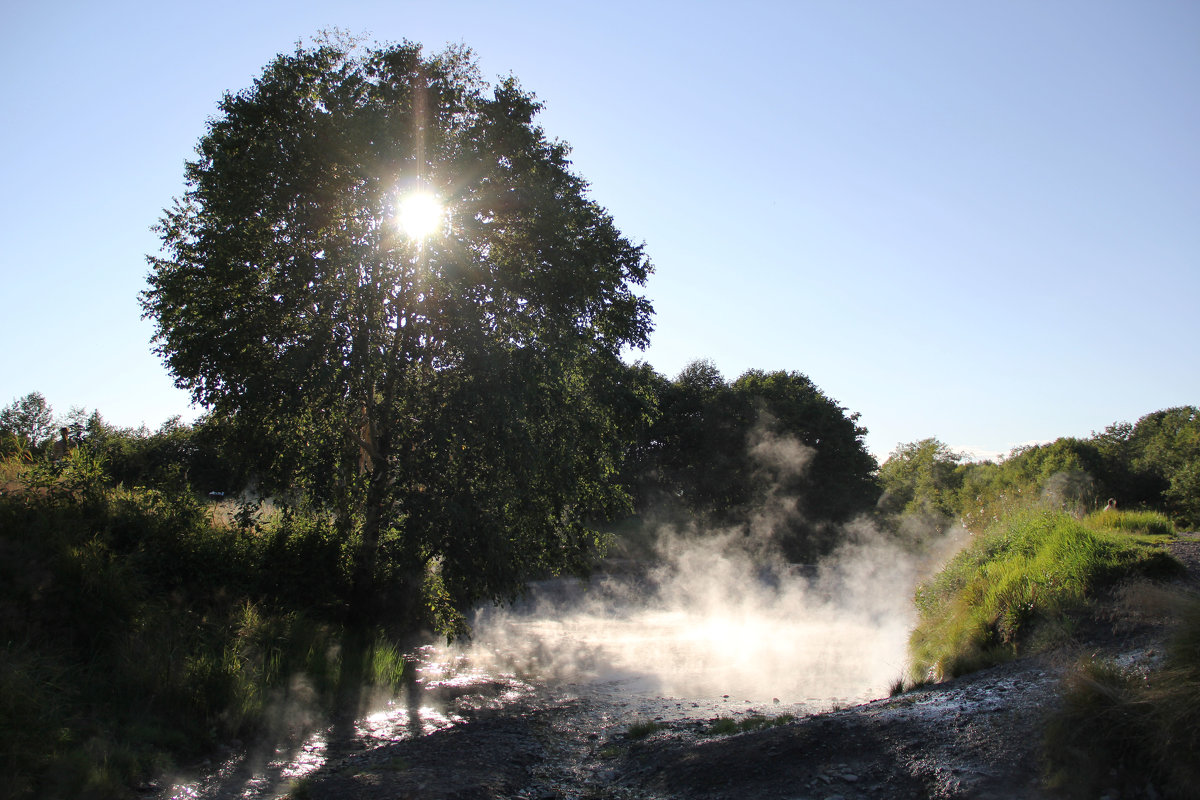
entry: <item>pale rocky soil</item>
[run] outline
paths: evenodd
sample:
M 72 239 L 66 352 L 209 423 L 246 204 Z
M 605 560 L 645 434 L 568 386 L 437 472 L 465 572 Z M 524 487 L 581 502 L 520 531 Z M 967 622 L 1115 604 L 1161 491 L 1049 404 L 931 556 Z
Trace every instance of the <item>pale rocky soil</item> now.
M 492 704 L 464 697 L 464 713 L 438 731 L 397 741 L 324 752 L 324 765 L 291 787 L 291 797 L 318 800 L 470 799 L 519 798 L 526 800 L 665 800 L 677 798 L 819 798 L 823 800 L 937 798 L 1054 798 L 1042 785 L 1039 750 L 1044 717 L 1056 707 L 1060 678 L 1079 658 L 1097 654 L 1151 670 L 1159 657 L 1171 624 L 1152 598 L 1163 595 L 1161 588 L 1129 587 L 1095 603 L 1090 618 L 1081 622 L 1072 640 L 1050 655 L 1024 659 L 887 699 L 797 718 L 785 724 L 736 735 L 714 736 L 706 732 L 716 716 L 779 715 L 780 709 L 660 699 L 657 703 L 622 695 L 620 687 L 566 686 L 554 691 L 533 691 Z M 1188 578 L 1168 587 L 1170 592 L 1200 590 L 1200 539 L 1191 534 L 1173 545 L 1173 553 L 1190 568 Z M 247 794 L 243 783 L 238 794 L 210 789 L 177 797 L 274 796 L 274 791 Z M 660 729 L 638 740 L 629 735 L 632 722 L 658 719 Z M 498 684 L 492 688 L 497 696 L 514 688 Z M 455 693 L 452 687 L 441 687 L 445 700 Z
M 660 730 L 640 740 L 628 736 L 632 718 L 614 715 L 608 702 L 586 695 L 549 702 L 541 699 L 521 712 L 511 706 L 500 712 L 481 714 L 470 723 L 363 753 L 313 776 L 299 796 L 362 800 L 392 798 L 526 798 L 533 800 L 580 798 L 917 798 L 1038 798 L 1037 740 L 1042 713 L 1053 706 L 1058 670 L 1049 664 L 1021 661 L 891 699 L 800 718 L 787 724 L 730 736 L 707 735 L 713 715 L 684 720 L 665 717 Z M 758 711 L 770 717 L 774 709 L 757 707 L 734 717 Z

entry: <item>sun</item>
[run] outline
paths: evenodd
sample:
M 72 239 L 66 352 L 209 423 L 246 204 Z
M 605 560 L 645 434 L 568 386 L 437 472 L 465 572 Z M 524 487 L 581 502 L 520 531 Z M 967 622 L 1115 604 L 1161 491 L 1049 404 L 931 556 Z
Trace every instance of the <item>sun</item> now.
M 422 240 L 436 233 L 444 220 L 444 208 L 436 196 L 429 192 L 417 190 L 408 193 L 400 199 L 397 210 L 396 221 L 405 234 L 413 239 Z

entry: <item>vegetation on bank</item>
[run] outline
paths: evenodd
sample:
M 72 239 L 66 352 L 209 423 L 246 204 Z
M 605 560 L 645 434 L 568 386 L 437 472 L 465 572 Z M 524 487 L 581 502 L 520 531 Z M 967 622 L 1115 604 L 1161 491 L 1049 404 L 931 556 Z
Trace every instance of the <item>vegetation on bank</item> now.
M 389 595 L 389 546 L 404 530 L 388 529 L 378 563 L 376 606 L 393 627 L 349 625 L 357 530 L 340 525 L 328 503 L 296 486 L 273 502 L 254 498 L 265 468 L 263 433 L 228 415 L 210 414 L 189 425 L 171 419 L 156 431 L 116 428 L 95 412 L 75 409 L 61 418 L 36 391 L 0 411 L 0 763 L 8 777 L 3 796 L 120 798 L 173 763 L 187 762 L 232 739 L 253 740 L 286 708 L 319 718 L 354 705 L 358 693 L 399 681 L 402 664 L 397 642 L 420 625 L 449 632 L 462 622 L 458 607 L 448 602 L 415 610 Z M 654 427 L 640 428 L 625 477 L 642 503 L 662 503 L 667 494 L 680 500 L 674 513 L 736 525 L 785 465 L 741 477 L 740 492 L 731 502 L 718 501 L 707 488 L 718 481 L 699 469 L 710 465 L 702 426 L 665 422 L 661 414 L 691 414 L 677 405 L 695 382 L 694 370 L 676 381 L 658 381 L 663 409 Z M 857 508 L 870 508 L 873 462 L 864 450 L 860 428 L 801 374 L 760 372 L 733 387 L 708 372 L 706 415 L 725 402 L 742 409 L 736 436 L 807 437 L 826 441 L 828 458 L 851 456 L 842 474 L 859 473 Z M 751 458 L 728 453 L 723 475 Z M 783 535 L 800 544 L 803 529 L 789 529 Z M 428 592 L 439 593 L 436 573 L 428 575 Z M 764 426 L 754 422 L 761 411 L 776 421 Z
M 796 718 L 790 714 L 783 714 L 770 717 L 756 713 L 739 719 L 731 717 L 719 717 L 710 721 L 705 733 L 711 736 L 722 736 L 748 732 L 788 724 Z
M 1153 412 L 1132 423 L 1118 422 L 1086 439 L 1066 438 L 1017 449 L 999 461 L 973 461 L 933 438 L 898 446 L 879 469 L 881 515 L 899 532 L 923 532 L 959 530 L 969 534 L 969 544 L 915 592 L 919 623 L 911 635 L 909 671 L 891 687 L 895 694 L 911 686 L 964 674 L 1014 657 L 1052 649 L 1069 641 L 1092 601 L 1112 590 L 1123 599 L 1133 585 L 1155 595 L 1173 594 L 1150 581 L 1176 574 L 1181 567 L 1162 548 L 1177 529 L 1200 529 L 1200 407 L 1184 406 Z M 1200 624 L 1195 596 L 1185 594 L 1164 613 L 1182 621 L 1165 666 L 1148 674 L 1102 660 L 1086 660 L 1065 680 L 1063 707 L 1050 721 L 1043 755 L 1050 785 L 1071 797 L 1142 796 L 1150 785 L 1167 797 L 1193 796 L 1200 775 L 1194 763 L 1200 744 Z
M 171 764 L 199 757 L 219 743 L 257 736 L 282 712 L 325 717 L 337 707 L 354 709 L 370 686 L 391 687 L 401 679 L 403 664 L 397 644 L 381 630 L 348 631 L 343 615 L 349 566 L 345 546 L 325 517 L 292 511 L 262 518 L 199 501 L 192 493 L 113 485 L 91 451 L 80 447 L 61 463 L 5 464 L 0 509 L 0 770 L 5 775 L 3 797 L 121 798 Z
M 1015 509 L 976 536 L 940 572 L 918 588 L 915 598 L 920 620 L 910 639 L 909 686 L 962 675 L 1015 657 L 1055 648 L 1068 642 L 1087 605 L 1109 591 L 1124 613 L 1176 620 L 1178 624 L 1161 667 L 1124 666 L 1106 658 L 1086 657 L 1064 680 L 1062 705 L 1049 717 L 1043 753 L 1048 786 L 1070 797 L 1094 797 L 1111 792 L 1141 796 L 1151 788 L 1165 797 L 1191 797 L 1200 778 L 1194 755 L 1200 751 L 1200 596 L 1160 581 L 1179 574 L 1181 567 L 1162 546 L 1176 534 L 1173 523 L 1158 512 L 1103 510 L 1079 517 L 1042 503 Z
M 921 682 L 953 677 L 1061 643 L 1071 632 L 1073 614 L 1100 590 L 1132 575 L 1167 576 L 1180 568 L 1161 548 L 1171 528 L 1169 520 L 1159 514 L 1106 511 L 1080 519 L 1059 510 L 1032 507 L 1007 516 L 976 537 L 937 574 L 918 588 L 915 597 L 919 620 L 910 640 L 910 681 Z
M 172 761 L 188 761 L 220 742 L 261 733 L 283 707 L 323 716 L 352 705 L 372 685 L 395 686 L 403 667 L 395 631 L 346 626 L 353 583 L 353 537 L 320 505 L 295 496 L 273 509 L 258 502 L 206 501 L 190 481 L 226 478 L 235 489 L 252 462 L 235 421 L 206 417 L 192 427 L 172 421 L 156 432 L 116 430 L 96 415 L 74 414 L 83 421 L 66 457 L 56 459 L 49 438 L 28 447 L 11 445 L 0 468 L 0 642 L 0 744 L 10 797 L 119 797 Z M 922 624 L 913 635 L 915 681 L 954 675 L 1052 644 L 1070 633 L 1073 612 L 1122 575 L 1168 575 L 1174 566 L 1158 548 L 1175 527 L 1165 515 L 1151 511 L 1105 510 L 1077 516 L 1084 499 L 1076 498 L 1070 514 L 1036 482 L 1021 486 L 1001 517 L 918 593 Z M 1121 685 L 1099 690 L 1144 710 L 1146 698 L 1125 691 L 1137 681 L 1113 678 Z M 698 462 L 705 452 L 697 440 L 662 436 L 674 448 L 688 446 Z M 694 480 L 700 473 L 661 471 L 655 479 Z M 806 378 L 781 374 L 775 379 L 808 392 Z M 652 459 L 685 459 L 659 442 L 660 451 Z M 1092 670 L 1081 686 L 1103 686 Z M 406 631 L 414 621 L 400 613 L 393 616 Z M 1188 702 L 1172 694 L 1170 704 L 1185 710 Z M 384 570 L 379 602 L 388 605 Z M 884 513 L 880 522 L 904 524 Z

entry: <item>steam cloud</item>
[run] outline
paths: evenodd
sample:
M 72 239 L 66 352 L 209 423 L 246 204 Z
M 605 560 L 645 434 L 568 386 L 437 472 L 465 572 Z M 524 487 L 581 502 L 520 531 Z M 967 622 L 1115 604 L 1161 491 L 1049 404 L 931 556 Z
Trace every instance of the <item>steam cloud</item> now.
M 913 625 L 912 589 L 930 564 L 863 520 L 844 528 L 841 547 L 818 565 L 786 565 L 769 545 L 774 528 L 797 513 L 796 498 L 771 491 L 761 507 L 742 528 L 712 531 L 663 527 L 657 538 L 657 560 L 654 567 L 611 572 L 587 583 L 552 581 L 535 586 L 530 597 L 512 608 L 486 608 L 476 615 L 470 659 L 545 679 L 577 683 L 619 681 L 630 691 L 683 698 L 732 696 L 753 702 L 777 701 L 817 707 L 881 697 L 905 669 L 907 637 Z M 796 441 L 758 433 L 749 446 L 766 473 L 782 476 L 806 469 L 813 452 Z

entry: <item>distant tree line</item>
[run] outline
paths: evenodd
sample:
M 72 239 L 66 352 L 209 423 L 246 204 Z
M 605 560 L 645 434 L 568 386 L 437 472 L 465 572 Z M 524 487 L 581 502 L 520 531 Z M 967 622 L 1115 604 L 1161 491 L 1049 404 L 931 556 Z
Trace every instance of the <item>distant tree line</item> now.
M 710 361 L 695 361 L 671 380 L 642 363 L 624 367 L 614 381 L 627 387 L 627 396 L 640 398 L 637 409 L 626 415 L 633 423 L 611 433 L 621 450 L 618 483 L 631 501 L 611 515 L 586 520 L 602 527 L 615 518 L 649 527 L 668 522 L 697 524 L 708 529 L 744 526 L 768 509 L 777 516 L 769 531 L 772 542 L 794 561 L 810 561 L 837 544 L 836 524 L 873 510 L 879 495 L 875 459 L 867 452 L 858 418 L 823 393 L 807 376 L 797 372 L 751 370 L 729 383 Z M 175 416 L 156 430 L 115 427 L 98 413 L 72 409 L 73 438 L 101 457 L 112 480 L 132 487 L 183 488 L 226 496 L 277 494 L 292 502 L 304 502 L 303 487 L 278 482 L 278 456 L 295 446 L 288 438 L 240 421 L 237 414 L 207 413 L 190 425 Z M 38 392 L 13 401 L 0 415 L 4 430 L 32 440 L 34 451 L 46 454 L 58 419 Z M 30 408 L 38 408 L 39 432 L 30 436 L 29 427 L 8 423 Z M 772 498 L 786 498 L 785 507 L 770 503 Z
M 1091 510 L 1114 499 L 1119 508 L 1161 510 L 1182 527 L 1200 527 L 1200 408 L 1184 405 L 1147 414 L 1134 423 L 1118 422 L 1087 438 L 1064 437 L 1049 443 L 1018 448 L 1001 461 L 971 461 L 935 438 L 900 445 L 880 467 L 879 476 L 883 491 L 879 507 L 885 512 L 923 516 L 931 520 L 960 520 L 975 531 L 987 526 L 1013 504 L 1036 501 L 1071 509 Z
M 73 406 L 65 416 L 56 414 L 42 393 L 35 391 L 14 400 L 0 411 L 0 457 L 29 461 L 52 458 L 54 444 L 65 427 L 71 447 L 87 445 L 89 452 L 100 459 L 108 476 L 116 484 L 167 489 L 181 488 L 220 495 L 241 493 L 253 485 L 258 458 L 253 451 L 254 442 L 241 431 L 234 419 L 208 413 L 189 425 L 178 416 L 168 419 L 157 429 L 123 427 L 111 424 L 97 411 Z
M 629 525 L 692 524 L 714 528 L 744 527 L 775 498 L 788 498 L 786 513 L 773 520 L 772 538 L 790 560 L 812 561 L 839 543 L 838 524 L 861 515 L 922 517 L 936 527 L 962 524 L 979 531 L 1015 504 L 1037 501 L 1071 509 L 1094 509 L 1113 499 L 1121 509 L 1160 509 L 1183 527 L 1200 527 L 1200 410 L 1190 405 L 1153 412 L 1132 423 L 1117 422 L 1088 438 L 1063 437 L 1052 442 L 1018 448 L 1001 460 L 972 461 L 934 437 L 898 446 L 881 466 L 866 450 L 859 416 L 839 406 L 800 372 L 750 370 L 730 383 L 711 362 L 700 360 L 669 379 L 642 363 L 626 366 L 622 380 L 641 401 L 632 426 L 620 433 L 622 454 L 619 481 L 631 503 L 611 516 Z M 56 415 L 40 393 L 32 392 L 0 410 L 0 456 L 49 457 L 51 444 L 65 426 L 73 443 L 87 443 L 115 483 L 160 488 L 188 488 L 198 493 L 232 497 L 299 491 L 270 481 L 274 462 L 289 443 L 232 416 L 208 412 L 190 425 L 172 417 L 155 430 L 112 426 L 97 412 L 73 407 L 66 416 Z M 589 520 L 606 528 L 604 517 Z

